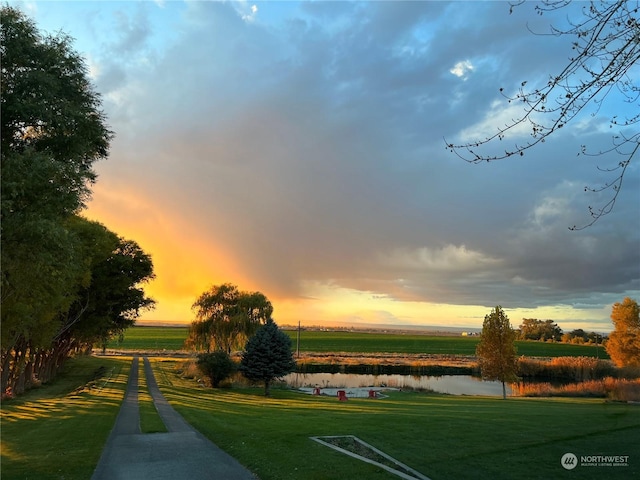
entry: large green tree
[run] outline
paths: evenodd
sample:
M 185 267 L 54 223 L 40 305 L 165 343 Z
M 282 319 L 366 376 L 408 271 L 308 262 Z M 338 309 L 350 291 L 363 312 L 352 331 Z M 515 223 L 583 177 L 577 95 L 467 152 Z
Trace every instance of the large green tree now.
M 135 242 L 123 239 L 100 224 L 73 215 L 64 224 L 66 231 L 65 240 L 73 252 L 72 259 L 76 267 L 74 281 L 68 282 L 66 295 L 69 299 L 69 306 L 48 317 L 33 317 L 29 322 L 29 314 L 39 311 L 30 304 L 38 301 L 38 295 L 26 285 L 22 285 L 3 303 L 2 354 L 2 392 L 19 394 L 35 382 L 45 382 L 53 378 L 65 359 L 71 354 L 84 351 L 131 326 L 141 311 L 153 307 L 154 301 L 144 295 L 143 285 L 153 277 L 153 265 L 151 259 Z M 34 274 L 20 270 L 21 277 L 29 278 Z
M 258 327 L 271 319 L 273 308 L 266 296 L 259 292 L 244 292 L 239 290 L 237 286 L 228 283 L 220 285 L 213 286 L 198 297 L 192 307 L 196 313 L 196 320 L 191 323 L 187 344 L 196 349 L 204 349 L 208 352 L 212 350 L 222 350 L 230 354 L 233 350 L 242 348 L 249 337 L 254 334 Z
M 272 381 L 290 373 L 295 370 L 296 366 L 291 347 L 291 340 L 288 335 L 281 330 L 273 320 L 269 320 L 266 324 L 260 327 L 248 341 L 243 353 L 239 370 L 246 377 L 251 380 L 264 382 L 265 396 L 270 396 L 270 386 Z
M 34 23 L 17 9 L 6 6 L 0 12 L 1 95 L 0 108 L 2 174 L 1 178 L 2 278 L 2 320 L 11 323 L 18 322 L 26 328 L 40 324 L 45 325 L 68 308 L 73 300 L 73 290 L 82 266 L 77 260 L 74 242 L 65 224 L 69 217 L 80 210 L 90 193 L 89 186 L 96 179 L 92 166 L 96 160 L 106 157 L 111 136 L 99 107 L 99 97 L 87 80 L 85 63 L 71 48 L 71 40 L 65 36 L 44 36 L 39 33 Z
M 618 367 L 629 366 L 640 367 L 640 308 L 637 301 L 627 297 L 620 303 L 615 303 L 612 308 L 611 318 L 614 325 L 614 331 L 610 334 L 605 346 L 607 352 L 613 361 Z
M 112 135 L 106 124 L 99 97 L 90 82 L 85 61 L 73 50 L 71 38 L 63 34 L 45 35 L 40 33 L 33 22 L 17 9 L 5 5 L 0 10 L 1 95 L 0 100 L 0 151 L 2 168 L 0 209 L 2 242 L 1 257 L 1 394 L 19 393 L 35 381 L 47 381 L 69 354 L 130 323 L 140 309 L 152 306 L 152 301 L 144 296 L 138 285 L 152 277 L 152 265 L 149 257 L 132 242 L 121 239 L 101 225 L 77 217 L 92 193 L 90 188 L 96 178 L 92 164 L 106 157 Z
M 484 319 L 480 341 L 476 349 L 478 359 L 483 379 L 490 380 L 496 380 L 502 382 L 503 396 L 506 400 L 506 388 L 505 383 L 516 379 L 517 363 L 517 354 L 515 345 L 516 333 L 511 326 L 508 318 L 500 306 L 496 306 Z

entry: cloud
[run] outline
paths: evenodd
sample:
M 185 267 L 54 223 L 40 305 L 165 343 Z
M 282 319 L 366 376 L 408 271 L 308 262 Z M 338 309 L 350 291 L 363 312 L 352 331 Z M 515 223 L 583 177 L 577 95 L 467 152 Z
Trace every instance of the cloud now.
M 501 3 L 460 4 L 443 2 L 337 2 L 267 3 L 167 2 L 161 7 L 123 3 L 107 22 L 110 34 L 94 32 L 99 41 L 89 50 L 115 138 L 109 160 L 98 165 L 99 180 L 90 211 L 151 249 L 159 269 L 154 291 L 172 305 L 180 301 L 189 316 L 189 291 L 194 297 L 214 282 L 232 281 L 244 289 L 262 290 L 292 316 L 301 308 L 311 317 L 355 318 L 419 322 L 420 315 L 403 309 L 410 306 L 442 312 L 438 305 L 459 305 L 467 319 L 473 306 L 541 308 L 560 305 L 602 305 L 640 290 L 638 232 L 629 218 L 637 218 L 638 169 L 629 171 L 630 195 L 621 195 L 616 215 L 580 234 L 566 229 L 584 217 L 588 200 L 582 189 L 598 175 L 594 165 L 577 156 L 576 144 L 591 141 L 603 146 L 610 137 L 597 129 L 568 130 L 522 159 L 472 167 L 446 151 L 442 138 L 476 139 L 492 133 L 522 112 L 520 105 L 509 105 L 499 96 L 499 87 L 515 88 L 525 79 L 541 78 L 567 55 L 526 32 L 526 5 L 511 16 Z M 331 297 L 336 302 L 332 311 L 323 308 Z
M 410 270 L 410 269 L 431 271 L 436 274 L 447 272 L 479 270 L 484 270 L 500 263 L 499 259 L 491 258 L 477 251 L 471 251 L 464 245 L 457 246 L 453 245 L 448 245 L 442 248 L 434 249 L 427 247 L 422 247 L 412 251 L 400 250 L 396 250 L 387 256 L 383 256 L 381 263 L 386 266 Z
M 474 70 L 473 64 L 468 60 L 463 60 L 465 61 L 460 61 L 455 64 L 449 71 L 454 75 L 465 80 L 468 78 L 468 74 Z

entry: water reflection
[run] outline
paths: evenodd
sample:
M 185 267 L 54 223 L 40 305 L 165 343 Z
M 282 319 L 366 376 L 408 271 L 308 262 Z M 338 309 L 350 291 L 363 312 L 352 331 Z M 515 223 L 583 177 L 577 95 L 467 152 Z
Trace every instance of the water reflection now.
M 293 388 L 308 387 L 337 388 L 382 387 L 422 389 L 428 389 L 436 392 L 457 395 L 477 395 L 502 396 L 502 382 L 490 381 L 484 381 L 475 377 L 462 375 L 428 376 L 393 375 L 379 375 L 328 373 L 315 373 L 311 374 L 293 373 L 283 378 Z M 507 395 L 511 395 L 511 388 L 506 385 Z

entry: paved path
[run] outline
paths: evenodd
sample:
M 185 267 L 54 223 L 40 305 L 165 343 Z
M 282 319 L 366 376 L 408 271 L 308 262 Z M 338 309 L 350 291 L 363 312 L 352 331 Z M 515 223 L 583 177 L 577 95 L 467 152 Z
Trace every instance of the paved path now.
M 138 401 L 138 356 L 133 359 L 125 397 L 115 423 L 96 469 L 91 480 L 179 480 L 183 479 L 192 480 L 257 480 L 255 476 L 232 457 L 220 449 L 192 427 L 172 408 L 159 390 L 148 359 L 144 357 L 145 371 L 147 386 L 168 433 L 141 434 Z

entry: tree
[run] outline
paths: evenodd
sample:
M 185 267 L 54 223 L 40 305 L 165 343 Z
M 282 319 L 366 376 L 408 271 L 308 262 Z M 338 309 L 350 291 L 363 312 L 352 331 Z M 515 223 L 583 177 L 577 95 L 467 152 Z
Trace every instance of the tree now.
M 620 367 L 625 366 L 640 366 L 640 308 L 636 300 L 626 297 L 622 303 L 615 303 L 612 308 L 611 318 L 614 325 L 614 331 L 610 334 L 605 346 L 607 352 L 615 364 Z
M 250 336 L 254 334 L 257 328 L 271 319 L 273 308 L 266 296 L 259 292 L 242 292 L 234 285 L 228 283 L 212 287 L 197 298 L 192 307 L 196 312 L 196 320 L 191 324 L 187 341 L 188 345 L 196 349 L 204 348 L 208 352 L 216 349 L 225 351 L 229 354 L 235 349 L 240 349 Z
M 63 326 L 61 330 L 68 329 L 70 334 L 79 342 L 90 343 L 99 343 L 104 347 L 109 339 L 124 332 L 127 328 L 133 325 L 141 312 L 155 307 L 155 300 L 146 296 L 143 286 L 155 277 L 151 257 L 141 249 L 135 241 L 124 239 L 108 231 L 115 239 L 115 244 L 107 256 L 94 259 L 91 269 L 91 281 L 87 286 L 80 289 L 76 300 L 61 322 Z
M 551 340 L 560 341 L 562 336 L 562 331 L 556 323 L 551 320 L 524 319 L 519 329 L 519 337 L 523 340 L 539 340 L 544 341 Z
M 0 152 L 2 165 L 0 210 L 2 235 L 1 265 L 1 394 L 18 394 L 37 382 L 50 380 L 68 355 L 91 347 L 93 343 L 133 323 L 140 310 L 154 305 L 138 285 L 153 277 L 152 260 L 134 242 L 122 239 L 101 225 L 77 216 L 89 198 L 96 176 L 92 166 L 96 161 L 106 158 L 112 134 L 107 127 L 100 100 L 89 80 L 85 62 L 72 48 L 71 38 L 63 34 L 43 36 L 31 20 L 14 7 L 0 7 L 1 96 L 0 101 Z
M 2 57 L 1 110 L 1 145 L 3 172 L 3 213 L 43 213 L 50 217 L 76 213 L 90 196 L 89 186 L 97 178 L 92 168 L 94 161 L 106 158 L 112 133 L 107 128 L 101 108 L 101 100 L 88 79 L 88 70 L 84 60 L 71 48 L 72 40 L 67 35 L 44 36 L 39 33 L 34 23 L 17 9 L 7 6 L 1 8 L 0 53 Z
M 631 70 L 640 59 L 640 44 L 637 39 L 640 33 L 639 8 L 637 1 L 619 0 L 614 2 L 593 1 L 581 7 L 582 17 L 565 28 L 553 27 L 547 35 L 571 37 L 573 54 L 563 70 L 551 76 L 545 85 L 531 87 L 527 81 L 523 81 L 514 95 L 507 95 L 502 87 L 499 92 L 511 103 L 521 103 L 524 107 L 523 114 L 504 126 L 497 128 L 496 133 L 483 139 L 457 144 L 447 142 L 447 148 L 465 160 L 474 163 L 499 160 L 524 155 L 526 151 L 545 141 L 573 120 L 590 105 L 596 115 L 608 101 L 616 101 L 616 94 L 621 94 L 622 102 L 638 105 L 640 97 L 640 83 Z M 591 221 L 582 227 L 569 227 L 575 231 L 593 225 L 596 221 L 613 210 L 626 172 L 640 145 L 640 132 L 636 127 L 640 119 L 637 110 L 629 116 L 621 117 L 614 115 L 609 119 L 610 128 L 615 130 L 611 147 L 603 151 L 591 152 L 586 145 L 581 145 L 579 155 L 592 156 L 618 154 L 620 159 L 608 167 L 599 169 L 612 177 L 599 187 L 585 187 L 585 192 L 611 192 L 606 202 L 598 207 L 589 206 Z M 491 146 L 506 139 L 509 133 L 515 134 L 523 127 L 528 127 L 530 139 L 494 153 L 490 150 Z M 538 14 L 562 9 L 574 3 L 570 0 L 543 0 L 535 7 Z M 511 9 L 525 2 L 520 0 L 511 5 Z
M 106 157 L 111 136 L 100 109 L 100 100 L 87 79 L 87 69 L 82 59 L 72 50 L 70 38 L 63 35 L 45 37 L 38 32 L 34 23 L 17 9 L 6 6 L 0 9 L 0 35 L 1 75 L 0 120 L 2 173 L 0 194 L 2 231 L 1 268 L 2 348 L 9 348 L 18 340 L 13 336 L 5 335 L 5 325 L 22 336 L 44 339 L 54 331 L 57 316 L 68 309 L 74 298 L 74 288 L 83 273 L 83 266 L 77 255 L 75 241 L 66 224 L 69 217 L 81 209 L 90 193 L 89 186 L 96 178 L 91 166 L 96 161 Z
M 210 379 L 211 385 L 215 388 L 217 388 L 221 382 L 230 376 L 236 370 L 236 365 L 228 354 L 221 350 L 211 353 L 203 353 L 198 355 L 197 360 L 198 367 L 205 376 Z
M 503 396 L 506 400 L 506 391 L 505 382 L 516 381 L 517 363 L 515 341 L 516 333 L 512 328 L 508 318 L 500 306 L 497 306 L 491 313 L 485 316 L 480 341 L 476 349 L 476 354 L 478 358 L 483 379 L 490 380 L 496 380 L 502 382 Z
M 243 352 L 239 371 L 247 378 L 254 381 L 263 381 L 265 388 L 265 396 L 270 396 L 270 385 L 273 380 L 288 374 L 295 370 L 296 365 L 291 348 L 291 341 L 288 335 L 281 331 L 274 320 L 270 320 L 256 331 L 255 335 L 249 339 Z
M 73 254 L 72 258 L 77 267 L 75 277 L 67 283 L 65 296 L 69 298 L 68 306 L 48 316 L 41 314 L 30 321 L 24 321 L 23 312 L 39 312 L 41 307 L 37 304 L 31 307 L 30 299 L 39 298 L 38 293 L 31 290 L 25 282 L 31 278 L 32 272 L 17 271 L 24 280 L 20 282 L 14 294 L 3 303 L 2 354 L 2 393 L 19 394 L 36 382 L 46 382 L 52 379 L 66 358 L 71 354 L 88 350 L 96 343 L 104 343 L 112 336 L 123 332 L 125 328 L 132 325 L 141 311 L 153 307 L 155 301 L 146 297 L 141 285 L 153 278 L 153 265 L 150 257 L 141 250 L 134 241 L 122 239 L 97 222 L 89 221 L 81 217 L 72 216 L 64 223 L 66 243 Z

